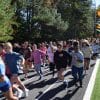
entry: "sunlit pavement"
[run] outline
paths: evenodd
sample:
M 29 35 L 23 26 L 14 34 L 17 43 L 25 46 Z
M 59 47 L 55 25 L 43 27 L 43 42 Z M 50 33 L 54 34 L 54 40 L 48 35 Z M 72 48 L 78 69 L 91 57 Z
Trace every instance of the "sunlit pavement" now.
M 83 87 L 81 88 L 77 86 L 77 87 L 73 84 L 72 79 L 73 81 L 73 77 L 71 75 L 71 69 L 69 68 L 66 70 L 64 74 L 65 74 L 65 79 L 68 80 L 68 84 L 69 84 L 67 91 L 65 87 L 63 84 L 63 82 L 57 82 L 57 77 L 56 73 L 54 78 L 53 79 L 51 72 L 49 72 L 49 68 L 47 67 L 48 68 L 43 68 L 42 66 L 42 69 L 44 73 L 44 79 L 42 80 L 38 80 L 39 77 L 37 75 L 35 71 L 31 71 L 28 73 L 28 77 L 29 77 L 26 81 L 26 78 L 24 81 L 23 77 L 24 79 L 24 75 L 20 75 L 20 79 L 21 78 L 23 82 L 30 91 L 29 92 L 29 96 L 26 98 L 21 98 L 21 100 L 82 100 L 86 89 L 89 81 L 89 79 L 93 70 L 94 66 L 90 67 L 90 69 L 86 71 L 86 75 L 84 75 L 83 83 Z M 96 61 L 91 61 L 92 66 L 95 62 Z M 1 96 L 0 100 L 6 100 L 1 97 L 3 96 Z

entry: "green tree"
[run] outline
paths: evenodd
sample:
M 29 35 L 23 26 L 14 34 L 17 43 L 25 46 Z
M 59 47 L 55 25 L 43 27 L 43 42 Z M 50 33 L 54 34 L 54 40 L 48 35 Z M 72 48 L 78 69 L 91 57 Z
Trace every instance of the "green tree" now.
M 63 34 L 66 30 L 68 26 L 68 24 L 66 20 L 65 22 L 62 18 L 61 14 L 59 12 L 58 14 L 57 8 L 53 5 L 49 5 L 45 4 L 44 0 L 22 0 L 20 1 L 21 0 L 17 1 L 17 6 L 16 15 L 17 19 L 15 20 L 19 23 L 19 27 L 17 29 L 16 33 L 15 37 L 16 35 L 16 40 L 20 40 L 22 41 L 26 39 L 29 40 L 37 39 L 41 39 L 45 40 L 46 39 L 57 38 L 62 37 L 63 39 Z
M 96 27 L 95 25 L 96 29 L 96 35 L 100 34 L 100 6 L 98 6 L 96 10 Z
M 0 41 L 7 41 L 13 39 L 12 34 L 13 33 L 12 24 L 15 24 L 13 16 L 14 16 L 14 9 L 12 5 L 11 7 L 11 0 L 0 0 Z
M 31 40 L 29 41 L 36 40 L 44 40 L 59 39 L 74 38 L 78 38 L 76 37 L 82 38 L 93 35 L 93 12 L 91 8 L 92 0 L 17 0 L 16 13 L 16 20 L 19 24 L 19 26 L 16 30 L 16 34 L 14 37 L 16 36 L 16 40 L 24 41 L 25 40 Z
M 100 10 L 100 4 L 97 8 L 97 10 Z
M 93 19 L 91 6 L 92 2 L 92 0 L 61 0 L 58 5 L 58 9 L 60 10 L 58 10 L 61 14 L 63 19 L 68 21 L 69 23 L 69 27 L 66 33 L 64 34 L 68 37 L 71 38 L 75 38 L 79 37 L 81 38 L 93 35 Z

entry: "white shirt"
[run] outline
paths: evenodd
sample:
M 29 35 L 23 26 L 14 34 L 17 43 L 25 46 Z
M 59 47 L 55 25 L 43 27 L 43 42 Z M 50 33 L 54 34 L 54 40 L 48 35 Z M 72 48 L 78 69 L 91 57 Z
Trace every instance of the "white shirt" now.
M 47 52 L 48 58 L 50 62 L 54 62 L 54 55 L 53 51 L 51 47 L 48 47 Z
M 91 58 L 92 53 L 92 49 L 91 48 L 87 46 L 88 47 L 82 47 L 82 51 L 84 55 L 84 58 Z

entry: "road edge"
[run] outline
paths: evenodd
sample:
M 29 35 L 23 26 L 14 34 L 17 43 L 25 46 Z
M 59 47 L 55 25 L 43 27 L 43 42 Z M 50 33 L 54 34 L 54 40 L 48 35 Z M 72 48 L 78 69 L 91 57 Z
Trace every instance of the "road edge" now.
M 91 98 L 92 93 L 95 83 L 96 75 L 98 70 L 100 59 L 98 59 L 97 58 L 96 63 L 94 67 L 94 69 L 91 76 L 87 87 L 85 93 L 83 97 L 83 100 L 90 100 Z

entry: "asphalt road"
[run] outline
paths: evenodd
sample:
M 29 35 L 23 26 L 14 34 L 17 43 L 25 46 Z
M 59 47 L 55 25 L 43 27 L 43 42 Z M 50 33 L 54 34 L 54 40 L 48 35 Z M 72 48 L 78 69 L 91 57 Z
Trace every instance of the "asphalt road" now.
M 93 67 L 89 67 L 91 68 L 86 72 L 86 75 L 84 75 L 83 83 L 83 87 L 81 88 L 77 86 L 77 87 L 74 85 L 72 81 L 73 81 L 73 78 L 71 74 L 71 69 L 69 68 L 64 72 L 65 76 L 65 79 L 68 80 L 68 87 L 67 91 L 63 83 L 64 82 L 58 82 L 57 80 L 57 76 L 56 72 L 54 77 L 52 77 L 52 73 L 50 72 L 48 67 L 46 68 L 42 68 L 44 75 L 44 80 L 38 80 L 39 76 L 37 74 L 34 70 L 29 72 L 28 75 L 29 78 L 26 80 L 22 79 L 24 78 L 24 75 L 21 75 L 20 78 L 21 78 L 23 82 L 29 90 L 29 96 L 26 98 L 22 98 L 19 100 L 82 100 L 86 89 L 90 78 L 91 74 L 93 70 L 94 66 Z M 1 100 L 5 100 L 2 96 L 1 94 L 0 99 Z

